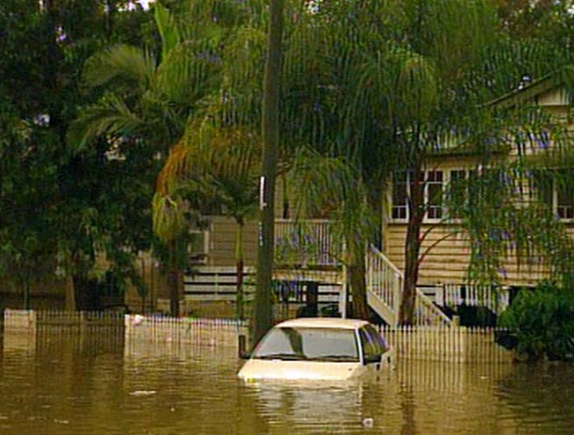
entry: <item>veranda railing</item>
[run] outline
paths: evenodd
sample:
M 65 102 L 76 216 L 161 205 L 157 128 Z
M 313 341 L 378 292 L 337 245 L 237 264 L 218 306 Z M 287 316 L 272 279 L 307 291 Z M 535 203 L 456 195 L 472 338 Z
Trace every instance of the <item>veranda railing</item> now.
M 444 306 L 453 307 L 464 305 L 476 307 L 486 307 L 494 313 L 498 314 L 505 310 L 509 305 L 509 299 L 510 297 L 508 289 L 500 287 L 463 284 L 446 284 L 438 289 L 438 294 L 439 304 Z
M 275 255 L 276 263 L 280 265 L 325 266 L 338 266 L 340 262 L 340 257 L 342 250 L 342 243 L 333 236 L 333 222 L 329 220 L 317 219 L 296 221 L 298 220 L 278 219 L 275 223 Z

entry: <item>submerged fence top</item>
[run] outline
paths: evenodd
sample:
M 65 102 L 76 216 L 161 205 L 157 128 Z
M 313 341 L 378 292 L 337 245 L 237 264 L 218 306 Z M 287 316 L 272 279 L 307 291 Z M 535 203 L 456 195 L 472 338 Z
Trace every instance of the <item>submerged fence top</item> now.
M 237 347 L 239 334 L 247 334 L 247 322 L 230 319 L 211 319 L 192 317 L 175 318 L 162 316 L 126 315 L 115 313 L 55 312 L 4 310 L 4 327 L 6 331 L 23 331 L 32 333 L 54 327 L 58 327 L 62 330 L 86 330 L 97 331 L 100 326 L 111 326 L 111 330 L 120 331 L 130 343 L 151 341 L 158 343 L 204 344 L 210 346 Z M 509 363 L 513 361 L 514 354 L 495 343 L 496 334 L 505 330 L 498 328 L 482 328 L 448 327 L 437 325 L 435 326 L 403 326 L 393 327 L 385 326 L 380 329 L 382 335 L 393 347 L 398 358 L 412 360 L 465 363 Z

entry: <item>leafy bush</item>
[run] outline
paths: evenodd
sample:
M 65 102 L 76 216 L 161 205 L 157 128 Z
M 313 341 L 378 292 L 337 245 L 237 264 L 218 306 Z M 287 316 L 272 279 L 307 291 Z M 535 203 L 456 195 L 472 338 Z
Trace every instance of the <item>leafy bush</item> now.
M 527 356 L 529 360 L 538 360 L 546 357 L 551 360 L 574 360 L 574 294 L 570 291 L 562 289 L 552 282 L 544 281 L 537 286 L 534 290 L 524 289 L 520 292 L 509 308 L 501 314 L 499 325 L 508 329 L 516 339 L 518 353 Z

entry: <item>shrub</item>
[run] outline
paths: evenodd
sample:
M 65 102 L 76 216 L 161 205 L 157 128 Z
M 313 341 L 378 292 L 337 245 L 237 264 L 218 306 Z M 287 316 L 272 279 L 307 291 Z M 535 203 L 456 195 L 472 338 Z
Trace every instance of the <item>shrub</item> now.
M 537 286 L 534 290 L 526 289 L 521 290 L 509 308 L 502 313 L 499 325 L 508 329 L 516 339 L 518 353 L 526 356 L 530 360 L 538 360 L 546 357 L 551 360 L 574 360 L 574 294 L 570 291 L 560 288 L 552 282 L 544 281 Z

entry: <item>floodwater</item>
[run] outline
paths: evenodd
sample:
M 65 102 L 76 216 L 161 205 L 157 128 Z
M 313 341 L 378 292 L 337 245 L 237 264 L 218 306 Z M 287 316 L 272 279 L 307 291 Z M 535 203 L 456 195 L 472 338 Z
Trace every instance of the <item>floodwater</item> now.
M 532 366 L 514 365 L 474 365 L 399 362 L 394 370 L 386 372 L 378 378 L 352 383 L 328 384 L 244 384 L 234 377 L 241 364 L 232 347 L 202 346 L 179 346 L 174 343 L 125 343 L 123 337 L 96 333 L 66 334 L 54 330 L 35 336 L 5 333 L 0 339 L 0 435 L 23 434 L 191 434 L 195 435 L 270 434 L 366 434 L 405 435 L 462 434 L 545 435 L 574 433 L 574 368 L 562 365 Z

